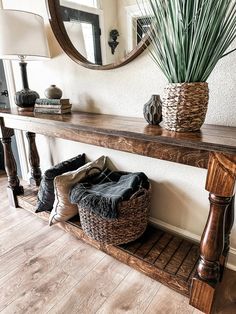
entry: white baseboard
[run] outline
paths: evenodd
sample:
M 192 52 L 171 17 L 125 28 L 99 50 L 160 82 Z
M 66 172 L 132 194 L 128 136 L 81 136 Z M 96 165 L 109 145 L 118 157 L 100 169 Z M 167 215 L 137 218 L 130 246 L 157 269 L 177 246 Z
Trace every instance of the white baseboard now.
M 169 231 L 177 235 L 179 235 L 191 240 L 198 242 L 200 242 L 200 236 L 195 234 L 188 231 L 175 226 L 171 225 L 160 220 L 152 217 L 150 217 L 149 220 L 152 224 L 157 226 L 164 230 Z M 230 248 L 229 256 L 228 257 L 228 261 L 226 267 L 232 270 L 236 271 L 236 249 L 232 248 Z

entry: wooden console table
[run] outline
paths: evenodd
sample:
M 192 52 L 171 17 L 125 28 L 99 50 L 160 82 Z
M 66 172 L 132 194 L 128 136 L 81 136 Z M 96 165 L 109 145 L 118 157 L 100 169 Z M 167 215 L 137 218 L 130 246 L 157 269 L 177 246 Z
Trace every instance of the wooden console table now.
M 28 113 L 21 113 L 17 111 L 1 110 L 0 115 L 0 137 L 4 148 L 5 166 L 8 178 L 8 193 L 11 206 L 23 207 L 32 211 L 36 201 L 37 187 L 40 183 L 41 175 L 38 153 L 35 142 L 35 133 L 66 139 L 170 161 L 208 169 L 206 184 L 206 189 L 209 193 L 210 207 L 209 216 L 199 245 L 150 226 L 141 238 L 127 245 L 115 246 L 103 245 L 90 239 L 83 233 L 78 218 L 58 225 L 63 228 L 109 254 L 180 292 L 190 297 L 190 304 L 206 313 L 211 312 L 217 286 L 222 277 L 223 271 L 229 248 L 231 231 L 234 219 L 234 200 L 236 172 L 236 128 L 210 125 L 203 125 L 201 132 L 189 133 L 178 133 L 166 131 L 159 127 L 147 125 L 143 119 L 94 114 L 76 113 L 69 115 L 51 115 Z M 15 160 L 11 148 L 11 138 L 14 133 L 14 129 L 25 130 L 29 144 L 29 160 L 31 167 L 31 187 L 22 187 L 18 178 Z M 49 213 L 40 213 L 41 217 L 47 219 Z

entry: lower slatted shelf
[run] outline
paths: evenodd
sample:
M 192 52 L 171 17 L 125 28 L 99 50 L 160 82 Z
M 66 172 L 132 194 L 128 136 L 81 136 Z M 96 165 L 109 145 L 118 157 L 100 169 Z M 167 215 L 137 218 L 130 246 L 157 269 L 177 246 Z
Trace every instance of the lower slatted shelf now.
M 154 279 L 159 281 L 164 284 L 184 295 L 189 296 L 191 282 L 196 270 L 196 266 L 199 256 L 199 246 L 195 243 L 149 225 L 146 231 L 140 238 L 133 242 L 123 245 L 117 246 L 109 245 L 105 245 L 93 240 L 86 236 L 80 226 L 79 217 L 76 217 L 70 221 L 56 224 L 61 228 L 68 232 L 121 261 L 142 272 Z M 37 188 L 33 188 L 25 187 L 24 195 L 18 196 L 18 206 L 33 212 L 36 204 L 37 192 Z M 49 216 L 49 212 L 35 214 L 48 221 Z

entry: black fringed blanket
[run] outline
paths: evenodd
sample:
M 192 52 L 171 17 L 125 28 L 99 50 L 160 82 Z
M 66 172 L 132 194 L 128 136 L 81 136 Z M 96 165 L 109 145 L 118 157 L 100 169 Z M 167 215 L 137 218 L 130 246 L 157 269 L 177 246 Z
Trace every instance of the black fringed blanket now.
M 92 211 L 105 218 L 117 218 L 117 206 L 121 201 L 129 200 L 132 195 L 142 187 L 147 188 L 149 184 L 147 176 L 141 172 L 136 173 L 132 173 L 113 171 L 113 172 L 108 169 L 106 169 L 98 175 L 89 178 L 87 178 L 86 182 L 76 184 L 72 189 L 70 195 L 70 201 L 74 204 L 78 204 L 81 208 L 86 208 Z

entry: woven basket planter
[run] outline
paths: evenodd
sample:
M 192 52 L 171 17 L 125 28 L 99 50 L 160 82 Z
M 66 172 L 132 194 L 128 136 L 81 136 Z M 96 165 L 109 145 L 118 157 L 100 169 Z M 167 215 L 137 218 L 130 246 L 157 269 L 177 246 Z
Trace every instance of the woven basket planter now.
M 172 131 L 181 132 L 189 132 L 198 131 L 201 127 L 205 120 L 206 115 L 209 96 L 209 91 L 207 82 L 197 82 L 195 83 L 172 83 L 168 85 L 165 89 L 165 94 L 163 99 L 162 110 L 164 128 Z
M 121 244 L 130 242 L 135 240 L 143 234 L 147 226 L 150 208 L 151 188 L 151 184 L 148 190 L 143 189 L 135 193 L 135 195 L 128 201 L 124 201 L 118 205 L 118 219 L 106 219 L 87 209 L 78 207 L 79 211 L 81 225 L 83 230 L 85 234 L 94 239 L 105 244 Z

